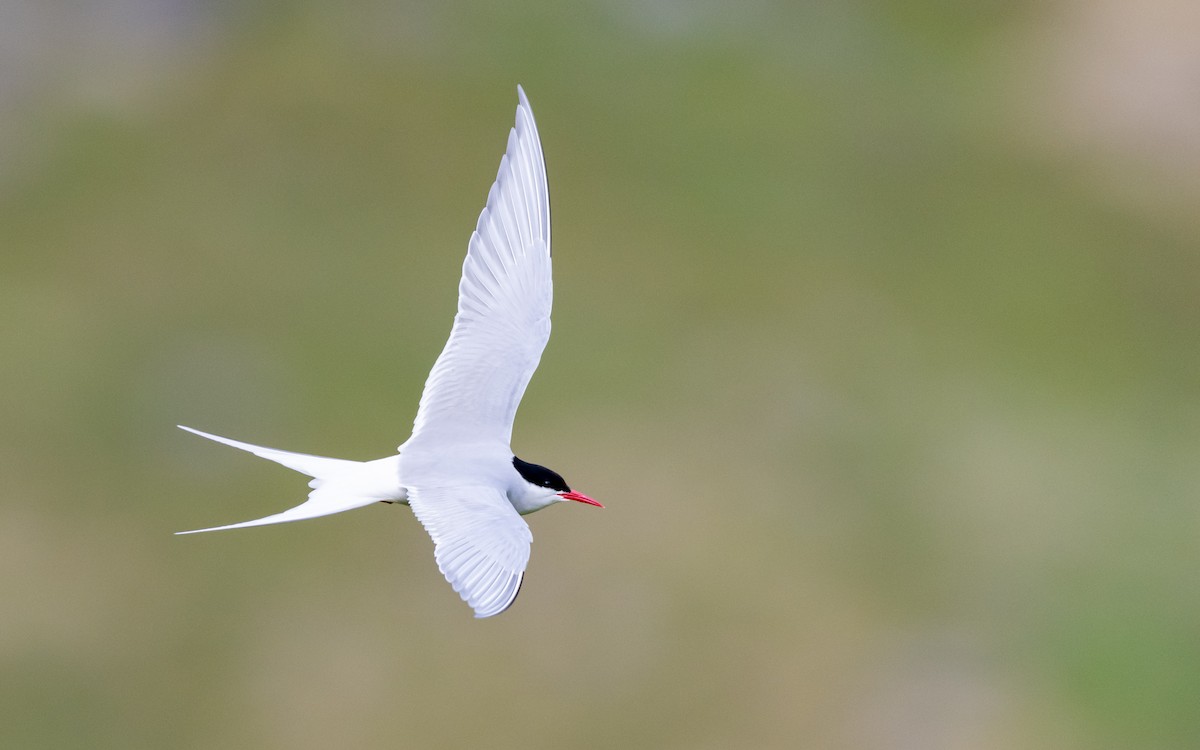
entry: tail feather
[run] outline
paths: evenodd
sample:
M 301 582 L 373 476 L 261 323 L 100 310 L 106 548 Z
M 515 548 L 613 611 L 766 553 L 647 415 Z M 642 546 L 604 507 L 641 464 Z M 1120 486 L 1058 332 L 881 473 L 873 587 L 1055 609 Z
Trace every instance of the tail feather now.
M 302 454 L 258 446 L 214 435 L 180 425 L 181 429 L 267 459 L 312 477 L 309 486 L 313 488 L 305 502 L 288 510 L 251 521 L 175 533 L 188 534 L 273 524 L 319 517 L 366 506 L 383 500 L 402 501 L 406 499 L 403 491 L 399 486 L 396 456 L 369 462 L 363 462 Z
M 360 463 L 356 461 L 324 457 L 286 451 L 259 446 L 215 435 L 182 425 L 178 425 L 179 428 L 197 435 L 253 454 L 275 462 L 311 477 L 316 478 L 328 476 Z
M 308 519 L 329 515 L 380 502 L 376 498 L 346 497 L 342 494 L 317 489 L 311 492 L 307 501 L 288 510 L 261 518 L 249 521 L 208 528 L 177 532 L 176 535 L 182 535 L 274 524 Z

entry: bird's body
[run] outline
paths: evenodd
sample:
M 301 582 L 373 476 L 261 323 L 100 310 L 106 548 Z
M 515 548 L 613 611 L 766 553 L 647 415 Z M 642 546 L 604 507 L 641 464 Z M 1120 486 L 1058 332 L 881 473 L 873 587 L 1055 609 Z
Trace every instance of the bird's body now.
M 549 203 L 543 157 L 532 113 L 523 91 L 518 86 L 519 103 L 507 150 L 469 245 L 459 289 L 459 306 L 450 337 L 427 380 L 411 437 L 393 455 L 366 462 L 321 457 L 266 448 L 183 427 L 193 433 L 276 462 L 312 477 L 309 499 L 294 508 L 256 520 L 181 533 L 195 533 L 287 522 L 333 514 L 380 502 L 408 504 L 435 542 L 435 557 L 444 575 L 480 618 L 495 615 L 510 606 L 518 592 L 529 555 L 531 532 L 521 516 L 565 500 L 601 505 L 568 487 L 559 474 L 517 458 L 509 445 L 516 409 L 549 337 L 552 294 Z

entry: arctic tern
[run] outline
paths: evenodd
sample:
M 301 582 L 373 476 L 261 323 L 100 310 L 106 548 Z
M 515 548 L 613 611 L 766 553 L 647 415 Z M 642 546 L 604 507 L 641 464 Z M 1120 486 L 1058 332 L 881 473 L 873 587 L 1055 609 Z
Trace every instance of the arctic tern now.
M 549 338 L 552 297 L 549 200 L 543 155 L 534 118 L 524 91 L 518 86 L 518 108 L 498 173 L 470 240 L 459 286 L 458 307 L 449 339 L 426 381 L 410 438 L 399 447 L 397 454 L 366 462 L 316 456 L 256 446 L 179 425 L 184 430 L 281 464 L 311 477 L 308 501 L 285 511 L 250 521 L 178 533 L 186 534 L 282 523 L 338 513 L 380 502 L 407 504 L 435 542 L 435 560 L 444 576 L 480 619 L 504 612 L 517 597 L 528 561 L 532 534 L 521 516 L 566 500 L 602 507 L 601 503 L 571 489 L 559 474 L 515 457 L 510 445 L 515 412 Z

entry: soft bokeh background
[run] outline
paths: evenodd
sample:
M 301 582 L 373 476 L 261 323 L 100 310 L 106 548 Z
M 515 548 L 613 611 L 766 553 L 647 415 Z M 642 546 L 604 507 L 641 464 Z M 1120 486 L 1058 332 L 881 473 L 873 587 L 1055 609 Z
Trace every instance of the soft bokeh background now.
M 969 2 L 491 4 L 2 0 L 0 21 L 0 746 L 15 748 L 1197 748 L 1200 732 L 1200 15 L 1193 0 Z M 461 257 L 511 127 L 518 81 L 529 91 L 544 139 L 555 212 L 556 332 L 519 415 L 514 444 L 521 456 L 552 466 L 609 508 L 560 507 L 530 518 L 537 541 L 523 596 L 502 618 L 476 622 L 435 570 L 429 541 L 406 508 L 377 506 L 316 522 L 185 538 L 170 532 L 264 515 L 303 498 L 303 477 L 175 430 L 177 422 L 280 448 L 364 459 L 382 456 L 406 437 L 424 378 L 449 330 Z

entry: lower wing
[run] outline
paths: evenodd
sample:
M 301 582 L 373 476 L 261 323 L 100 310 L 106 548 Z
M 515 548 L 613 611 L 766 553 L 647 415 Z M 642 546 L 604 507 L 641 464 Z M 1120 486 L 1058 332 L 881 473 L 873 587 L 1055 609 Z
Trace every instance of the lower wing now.
M 480 619 L 501 613 L 511 605 L 517 596 L 529 557 L 532 535 L 527 525 L 499 488 L 486 486 L 465 486 L 422 488 L 409 486 L 409 506 L 435 542 L 435 555 L 439 568 L 448 581 Z

